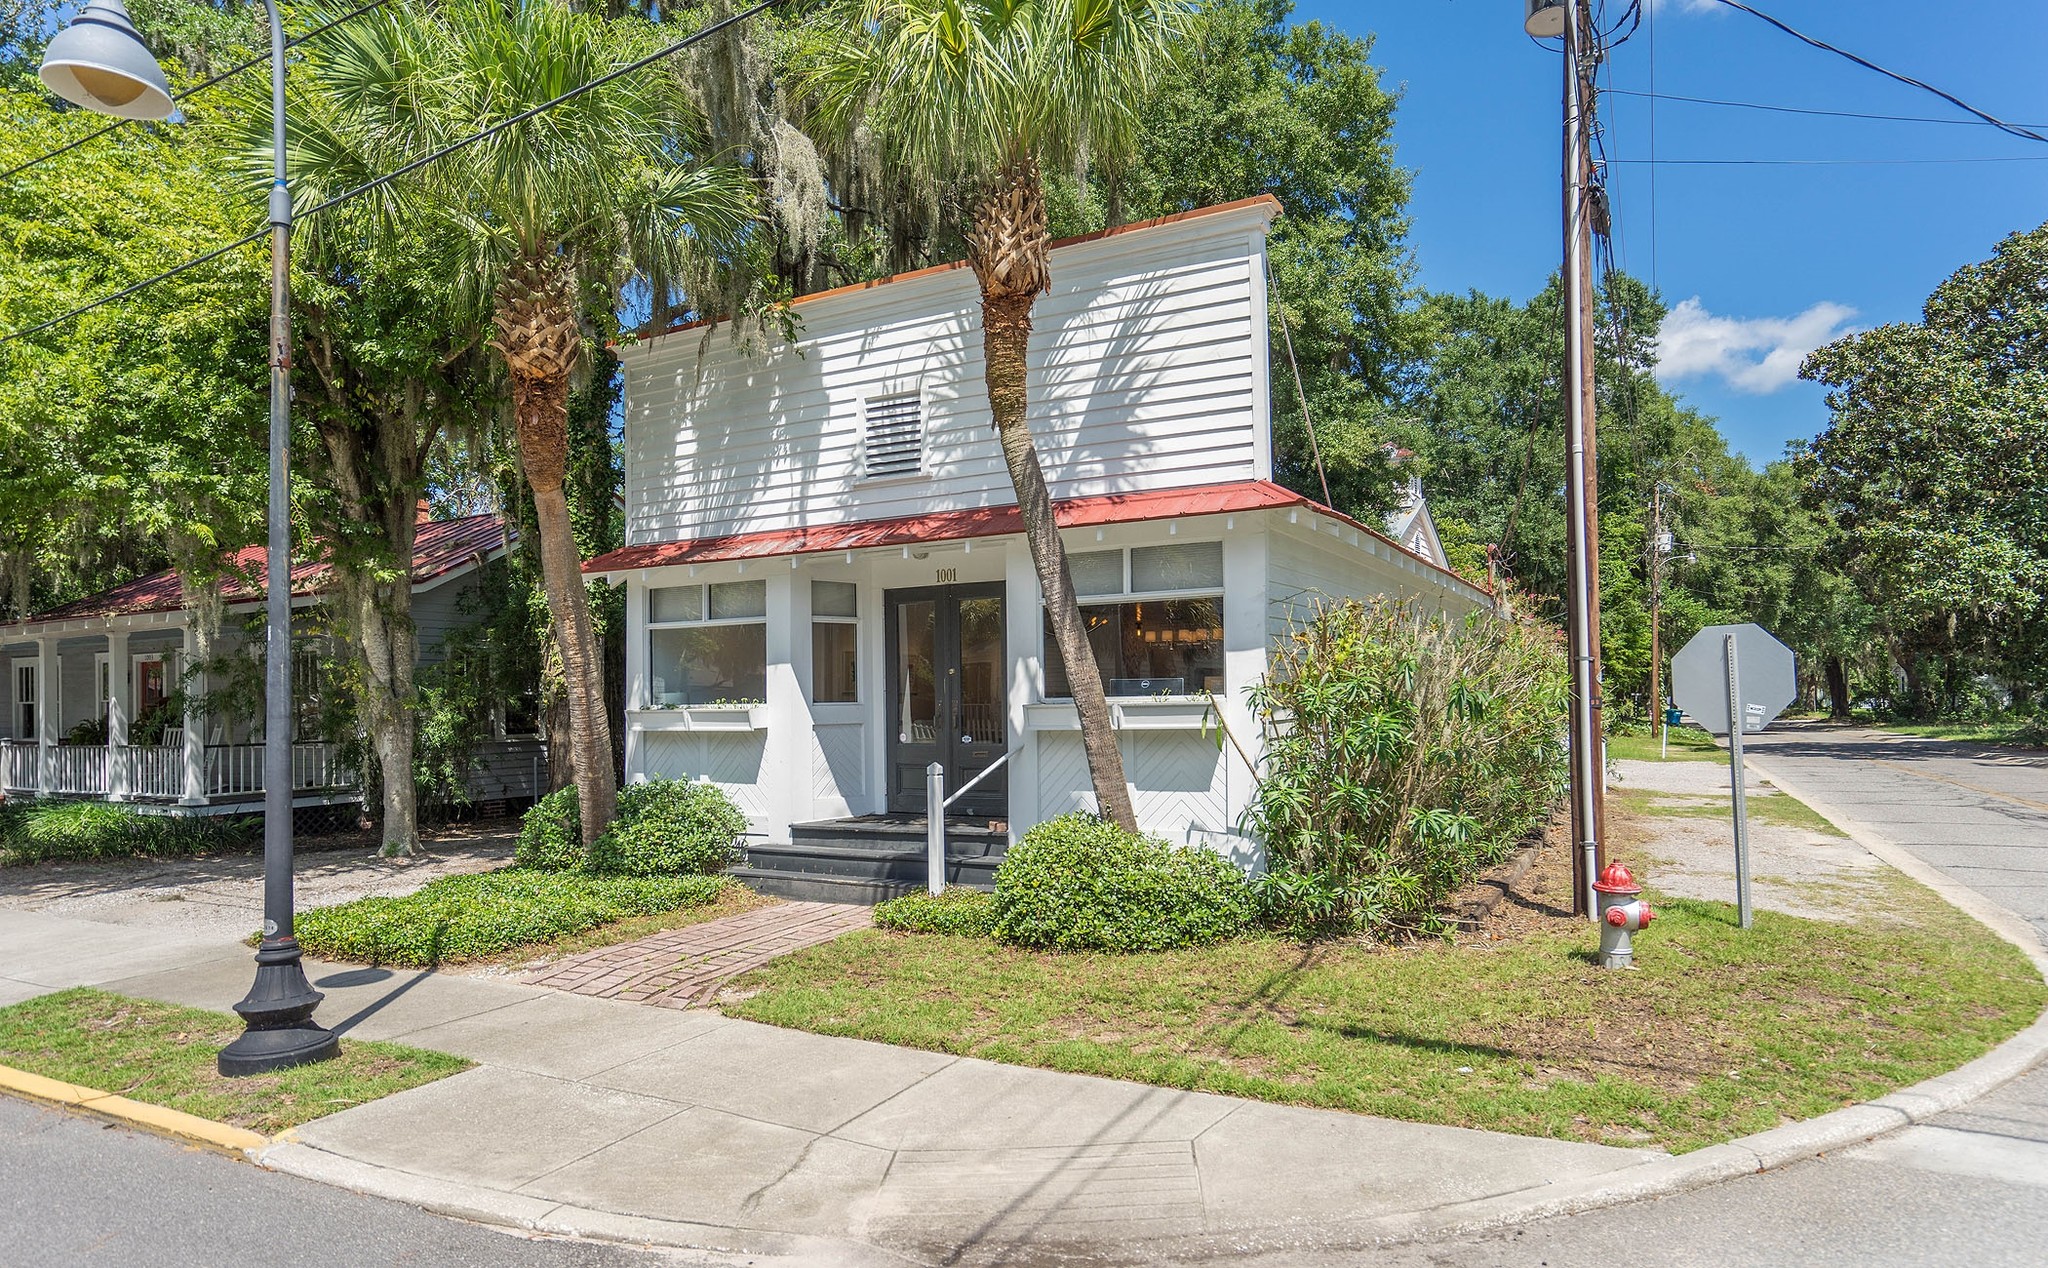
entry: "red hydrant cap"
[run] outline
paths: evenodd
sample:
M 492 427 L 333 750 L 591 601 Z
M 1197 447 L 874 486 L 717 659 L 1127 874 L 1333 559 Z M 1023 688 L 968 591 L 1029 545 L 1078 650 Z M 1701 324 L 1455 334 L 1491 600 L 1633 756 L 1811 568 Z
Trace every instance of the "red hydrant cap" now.
M 1641 887 L 1635 883 L 1635 879 L 1631 871 L 1619 861 L 1608 864 L 1592 887 L 1598 892 L 1632 894 L 1641 892 Z
M 1628 918 L 1625 910 L 1620 907 L 1609 908 L 1606 918 L 1608 924 L 1618 927 L 1625 926 Z

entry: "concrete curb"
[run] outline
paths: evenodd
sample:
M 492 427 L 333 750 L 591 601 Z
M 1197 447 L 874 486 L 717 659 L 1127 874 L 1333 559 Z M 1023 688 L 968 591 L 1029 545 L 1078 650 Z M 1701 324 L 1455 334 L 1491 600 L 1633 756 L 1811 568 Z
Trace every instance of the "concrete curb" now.
M 282 1138 L 250 1158 L 268 1169 L 378 1198 L 401 1202 L 441 1215 L 532 1233 L 628 1244 L 684 1248 L 732 1258 L 750 1265 L 843 1265 L 847 1268 L 903 1268 L 923 1262 L 849 1239 L 751 1229 L 622 1214 L 419 1175 L 333 1153 Z
M 236 1158 L 250 1158 L 273 1143 L 271 1138 L 256 1132 L 90 1088 L 74 1085 L 0 1064 L 0 1092 L 45 1104 L 85 1112 L 136 1128 L 209 1148 Z

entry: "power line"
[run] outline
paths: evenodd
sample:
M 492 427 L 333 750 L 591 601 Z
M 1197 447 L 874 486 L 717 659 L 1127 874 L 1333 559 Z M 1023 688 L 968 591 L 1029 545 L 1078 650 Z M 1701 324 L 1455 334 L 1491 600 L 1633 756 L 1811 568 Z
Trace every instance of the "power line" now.
M 1960 119 L 1871 113 L 1799 107 L 1724 99 L 1657 93 L 1653 84 L 1652 91 L 1614 89 L 1605 90 L 1610 94 L 1651 100 L 1653 113 L 1655 100 L 1791 114 L 1877 121 L 1919 123 L 1950 126 L 1993 127 L 1998 126 L 1979 119 Z
M 468 135 L 296 214 L 295 221 L 302 221 L 408 175 L 452 153 L 489 138 L 605 84 L 646 67 L 778 5 L 784 0 L 762 0 L 752 7 L 724 18 L 633 62 L 627 63 L 473 134 Z M 52 328 L 162 282 L 225 255 L 238 248 L 268 236 L 267 227 L 157 275 L 90 302 L 30 328 L 0 336 L 0 345 Z
M 1716 0 L 1721 4 L 1752 16 L 1780 31 L 1814 48 L 1837 55 L 1859 66 L 1896 81 L 1932 94 L 2003 131 L 2020 138 L 2048 144 L 2048 136 L 2026 127 L 2009 123 L 1966 102 L 1954 95 L 1916 78 L 1889 69 L 1867 59 L 1800 31 L 1780 20 L 1737 0 Z
M 1948 165 L 1994 163 L 2025 163 L 2048 162 L 2048 155 L 2025 155 L 1912 159 L 1897 158 L 1854 159 L 1850 158 L 1826 159 L 1616 159 L 1610 161 L 1617 164 L 1672 166 L 1880 166 L 1903 165 Z
M 0 180 L 5 180 L 106 135 L 134 120 L 118 118 L 113 121 L 33 159 L 0 173 Z M 270 55 L 266 53 L 230 68 L 172 96 L 173 101 L 182 101 L 246 71 L 268 63 Z M 339 25 L 387 4 L 391 0 L 372 0 L 372 2 L 334 19 L 302 35 L 286 41 L 289 49 L 317 37 Z

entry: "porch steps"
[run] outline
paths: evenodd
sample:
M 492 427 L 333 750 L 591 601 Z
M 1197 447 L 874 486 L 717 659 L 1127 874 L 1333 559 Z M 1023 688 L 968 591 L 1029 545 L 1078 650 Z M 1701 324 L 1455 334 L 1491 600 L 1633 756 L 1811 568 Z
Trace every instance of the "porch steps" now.
M 792 899 L 873 904 L 924 888 L 927 882 L 926 827 L 922 818 L 896 814 L 792 825 L 790 842 L 749 844 L 748 865 L 728 873 L 759 891 Z M 1007 847 L 1007 832 L 986 828 L 986 821 L 949 820 L 946 826 L 946 883 L 984 890 L 993 889 L 995 871 Z

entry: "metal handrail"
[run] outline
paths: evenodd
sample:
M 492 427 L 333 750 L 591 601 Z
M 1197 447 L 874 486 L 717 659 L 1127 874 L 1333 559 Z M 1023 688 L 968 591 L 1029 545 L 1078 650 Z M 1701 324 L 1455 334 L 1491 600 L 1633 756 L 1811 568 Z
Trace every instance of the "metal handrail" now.
M 1010 760 L 1012 753 L 1008 751 L 964 784 L 949 797 L 944 794 L 944 765 L 935 761 L 927 766 L 927 824 L 928 892 L 935 895 L 941 893 L 945 886 L 945 856 L 944 811 Z

